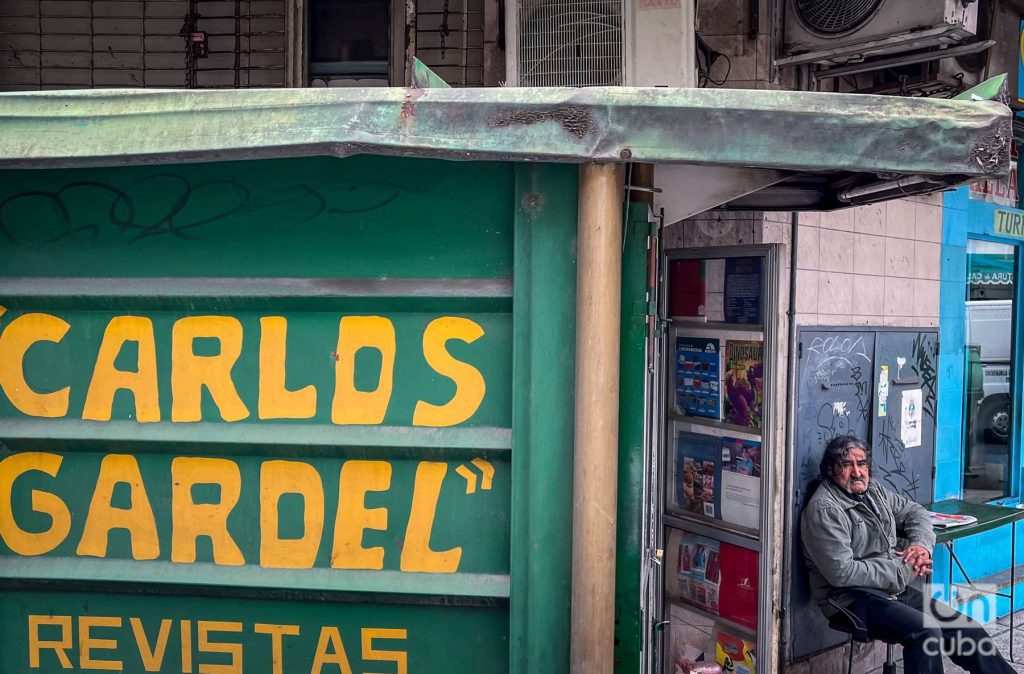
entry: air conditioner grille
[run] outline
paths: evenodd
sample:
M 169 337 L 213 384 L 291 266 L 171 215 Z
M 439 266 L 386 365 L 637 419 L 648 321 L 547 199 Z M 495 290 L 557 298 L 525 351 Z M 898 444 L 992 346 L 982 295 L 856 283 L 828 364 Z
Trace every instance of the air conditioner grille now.
M 519 7 L 519 85 L 532 87 L 555 86 L 614 86 L 623 84 L 623 34 L 622 30 L 623 0 L 521 0 Z
M 796 10 L 801 19 L 813 30 L 827 34 L 835 34 L 844 33 L 859 27 L 868 20 L 884 0 L 795 0 Z

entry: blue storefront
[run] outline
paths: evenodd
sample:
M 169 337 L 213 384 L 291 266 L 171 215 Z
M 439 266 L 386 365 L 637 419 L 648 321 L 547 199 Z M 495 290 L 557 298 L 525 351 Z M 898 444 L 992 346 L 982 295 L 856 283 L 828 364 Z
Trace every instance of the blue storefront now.
M 1020 406 L 1023 398 L 1021 288 L 1024 238 L 1024 210 L 990 202 L 993 195 L 963 187 L 944 196 L 941 265 L 938 398 L 934 500 L 957 498 L 976 503 L 988 503 L 1018 507 L 1024 503 L 1024 459 L 1021 452 Z M 1010 584 L 1011 528 L 1005 527 L 957 541 L 957 556 L 971 579 L 1007 590 Z M 947 551 L 937 548 L 935 556 L 935 581 L 948 586 L 949 576 Z M 1016 575 L 1016 609 L 1024 608 L 1023 572 Z M 1024 536 L 1016 536 L 1016 564 L 1024 562 Z M 1009 612 L 1009 599 L 998 599 L 998 615 Z M 961 583 L 964 577 L 956 570 L 953 579 Z

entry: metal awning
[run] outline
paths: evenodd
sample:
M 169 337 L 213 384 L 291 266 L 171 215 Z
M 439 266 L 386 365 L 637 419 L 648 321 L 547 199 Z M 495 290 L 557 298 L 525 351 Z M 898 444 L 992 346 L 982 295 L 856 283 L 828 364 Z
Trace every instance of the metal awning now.
M 228 90 L 100 90 L 0 93 L 0 168 L 34 168 L 188 162 L 311 155 L 381 154 L 451 159 L 572 162 L 603 161 L 726 167 L 770 171 L 761 189 L 730 203 L 730 207 L 827 209 L 934 190 L 1008 172 L 1011 132 L 1011 113 L 1000 97 L 1004 78 L 996 78 L 973 90 L 963 101 L 807 92 L 712 89 L 628 88 L 485 88 L 481 89 L 409 88 Z

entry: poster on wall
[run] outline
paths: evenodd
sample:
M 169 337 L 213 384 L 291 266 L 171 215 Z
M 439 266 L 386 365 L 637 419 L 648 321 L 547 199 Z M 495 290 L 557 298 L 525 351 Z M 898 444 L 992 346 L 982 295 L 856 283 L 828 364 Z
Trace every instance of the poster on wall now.
M 903 390 L 901 398 L 901 418 L 900 422 L 901 434 L 901 441 L 906 448 L 919 447 L 922 443 L 922 389 Z
M 725 437 L 722 443 L 721 501 L 721 519 L 727 522 L 751 529 L 759 529 L 760 522 L 761 443 L 757 441 Z
M 742 257 L 740 258 L 726 258 L 725 263 L 725 291 L 724 304 L 725 322 L 738 324 L 759 325 L 762 321 L 761 303 L 762 283 L 762 257 Z
M 721 416 L 720 391 L 720 341 L 716 338 L 676 337 L 676 380 L 675 410 L 677 414 L 719 420 Z
M 724 378 L 724 421 L 733 424 L 758 429 L 762 428 L 763 386 L 763 342 L 746 340 L 726 340 L 724 352 L 725 367 Z
M 676 435 L 674 470 L 674 487 L 675 505 L 687 513 L 712 518 L 719 517 L 721 478 L 722 441 L 720 437 L 680 431 Z

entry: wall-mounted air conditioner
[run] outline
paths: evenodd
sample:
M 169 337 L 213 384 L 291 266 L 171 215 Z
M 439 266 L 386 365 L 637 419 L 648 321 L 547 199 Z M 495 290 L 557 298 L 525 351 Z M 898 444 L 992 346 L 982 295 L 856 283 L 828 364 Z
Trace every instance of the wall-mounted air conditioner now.
M 808 63 L 838 65 L 857 62 L 871 57 L 952 45 L 974 37 L 976 30 L 978 5 L 976 1 L 952 0 L 786 0 L 784 56 L 776 62 L 780 66 Z

